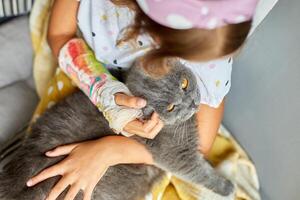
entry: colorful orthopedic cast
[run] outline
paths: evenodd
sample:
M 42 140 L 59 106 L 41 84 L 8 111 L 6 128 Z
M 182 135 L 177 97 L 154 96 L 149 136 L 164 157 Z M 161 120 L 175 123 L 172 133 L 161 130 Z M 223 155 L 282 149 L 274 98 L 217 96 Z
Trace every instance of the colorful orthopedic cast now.
M 91 100 L 103 114 L 108 121 L 111 128 L 117 133 L 121 133 L 126 136 L 130 136 L 131 135 L 123 130 L 124 126 L 129 122 L 141 116 L 141 110 L 137 109 L 133 109 L 116 105 L 114 98 L 114 94 L 119 93 L 131 94 L 127 87 L 112 76 L 102 63 L 96 60 L 94 54 L 87 45 L 84 40 L 76 38 L 78 39 L 73 39 L 66 43 L 60 51 L 59 58 L 59 64 L 61 68 Z

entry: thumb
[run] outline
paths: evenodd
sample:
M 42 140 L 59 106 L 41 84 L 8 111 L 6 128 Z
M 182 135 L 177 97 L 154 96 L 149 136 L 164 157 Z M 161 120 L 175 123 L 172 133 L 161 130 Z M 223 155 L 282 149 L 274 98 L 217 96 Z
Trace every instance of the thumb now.
M 71 154 L 69 153 L 79 144 L 71 144 L 69 145 L 65 145 L 57 147 L 55 149 L 48 151 L 44 154 L 46 154 L 46 156 L 51 157 L 55 157 L 65 155 Z
M 147 102 L 142 98 L 131 96 L 122 93 L 119 93 L 115 94 L 115 101 L 117 105 L 130 107 L 131 108 L 142 108 L 146 106 Z

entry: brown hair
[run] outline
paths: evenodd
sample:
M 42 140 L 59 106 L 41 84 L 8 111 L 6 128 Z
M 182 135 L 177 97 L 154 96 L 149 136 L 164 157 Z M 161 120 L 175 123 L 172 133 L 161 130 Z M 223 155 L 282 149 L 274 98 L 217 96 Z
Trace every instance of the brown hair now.
M 201 29 L 196 29 L 178 30 L 169 28 L 161 25 L 152 20 L 140 9 L 135 0 L 110 0 L 116 5 L 121 6 L 125 6 L 135 11 L 135 22 L 128 28 L 124 38 L 121 40 L 124 41 L 135 38 L 142 33 L 147 33 L 157 40 L 159 47 L 154 49 L 146 54 L 143 60 L 144 65 L 143 65 L 147 72 L 159 75 L 163 74 L 167 71 L 161 67 L 153 67 L 156 66 L 164 66 L 160 64 L 166 59 L 163 58 L 173 57 L 177 57 L 189 60 L 206 61 L 219 58 L 233 53 L 241 47 L 245 40 L 251 27 L 251 21 L 237 24 L 232 24 L 211 30 Z

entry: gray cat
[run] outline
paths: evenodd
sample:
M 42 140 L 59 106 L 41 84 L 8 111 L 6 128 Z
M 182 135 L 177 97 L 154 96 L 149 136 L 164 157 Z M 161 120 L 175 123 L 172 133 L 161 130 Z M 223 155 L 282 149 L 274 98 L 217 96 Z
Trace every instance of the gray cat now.
M 198 140 L 196 123 L 194 114 L 200 102 L 200 95 L 195 78 L 192 72 L 176 61 L 168 74 L 163 77 L 154 79 L 144 73 L 140 67 L 132 67 L 128 74 L 126 83 L 133 95 L 142 97 L 147 100 L 147 105 L 143 111 L 145 116 L 149 116 L 155 110 L 166 125 L 153 140 L 134 136 L 133 138 L 145 145 L 152 154 L 157 167 L 146 165 L 119 165 L 109 168 L 94 190 L 92 200 L 136 200 L 142 198 L 164 174 L 163 170 L 168 171 L 188 182 L 204 186 L 223 196 L 227 196 L 233 193 L 234 188 L 231 182 L 219 175 L 215 171 L 197 150 Z M 26 181 L 42 170 L 62 160 L 64 156 L 57 158 L 47 158 L 44 153 L 60 145 L 95 139 L 114 134 L 110 129 L 104 117 L 83 93 L 76 92 L 50 109 L 42 116 L 37 121 L 32 127 L 30 136 L 24 142 L 14 157 L 0 174 L 0 200 L 43 200 L 60 177 L 53 177 L 31 188 L 26 187 Z M 65 191 L 57 198 L 62 200 L 67 191 Z M 75 197 L 82 200 L 82 191 Z

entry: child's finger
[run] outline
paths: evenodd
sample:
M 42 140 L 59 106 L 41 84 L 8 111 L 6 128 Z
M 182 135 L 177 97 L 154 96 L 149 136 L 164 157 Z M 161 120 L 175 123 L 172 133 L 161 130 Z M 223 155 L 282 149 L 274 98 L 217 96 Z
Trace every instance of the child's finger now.
M 145 107 L 147 103 L 146 100 L 143 99 L 138 97 L 130 96 L 122 93 L 119 93 L 115 94 L 115 101 L 117 105 L 124 106 L 132 108 L 141 108 Z
M 164 125 L 162 121 L 160 120 L 159 120 L 155 127 L 151 130 L 149 134 L 148 134 L 151 139 L 154 139 L 156 135 L 160 132 Z
M 148 139 L 152 139 L 157 135 L 153 133 L 150 133 L 153 128 L 156 127 L 160 120 L 154 119 L 152 120 L 147 121 L 148 125 L 146 126 L 144 125 L 146 124 L 138 120 L 135 120 L 127 124 L 125 128 L 124 129 L 126 132 L 137 135 L 141 137 L 148 138 Z
M 90 187 L 91 188 L 87 188 L 84 192 L 84 196 L 83 200 L 91 200 L 92 196 L 92 195 L 94 188 Z
M 134 120 L 132 121 L 125 126 L 127 127 L 124 127 L 124 130 L 129 133 L 137 135 L 144 138 L 148 138 L 148 135 L 147 134 L 143 129 L 144 124 L 140 121 L 138 120 Z
M 71 152 L 78 144 L 72 144 L 68 145 L 65 145 L 57 147 L 54 149 L 50 151 L 46 152 L 46 156 L 51 157 L 55 157 L 59 156 L 66 155 L 70 154 Z
M 72 185 L 68 191 L 68 192 L 65 197 L 64 200 L 71 200 L 75 199 L 76 196 L 80 190 L 81 189 L 79 185 L 77 184 L 73 184 L 75 185 Z
M 41 172 L 37 175 L 32 178 L 26 183 L 28 187 L 30 187 L 36 185 L 36 184 L 41 182 L 47 179 L 55 176 L 63 174 L 62 173 L 61 168 L 62 167 L 58 164 L 46 169 Z
M 59 195 L 70 185 L 70 182 L 68 182 L 68 179 L 64 177 L 62 177 L 60 181 L 54 186 L 46 199 L 47 200 L 56 200 Z
M 132 120 L 134 121 L 129 122 L 124 128 L 125 131 L 132 134 L 138 135 L 142 137 L 146 137 L 145 136 L 142 130 L 143 124 L 141 121 L 137 120 Z
M 144 121 L 143 130 L 145 133 L 148 133 L 155 127 L 159 120 L 158 114 L 154 113 L 153 113 L 149 121 L 148 119 L 145 123 Z
M 102 172 L 98 177 L 98 175 L 93 177 L 92 180 L 90 180 L 88 184 L 84 189 L 84 195 L 83 200 L 91 200 L 94 189 L 100 180 L 106 172 L 108 168 L 109 167 L 105 167 Z

